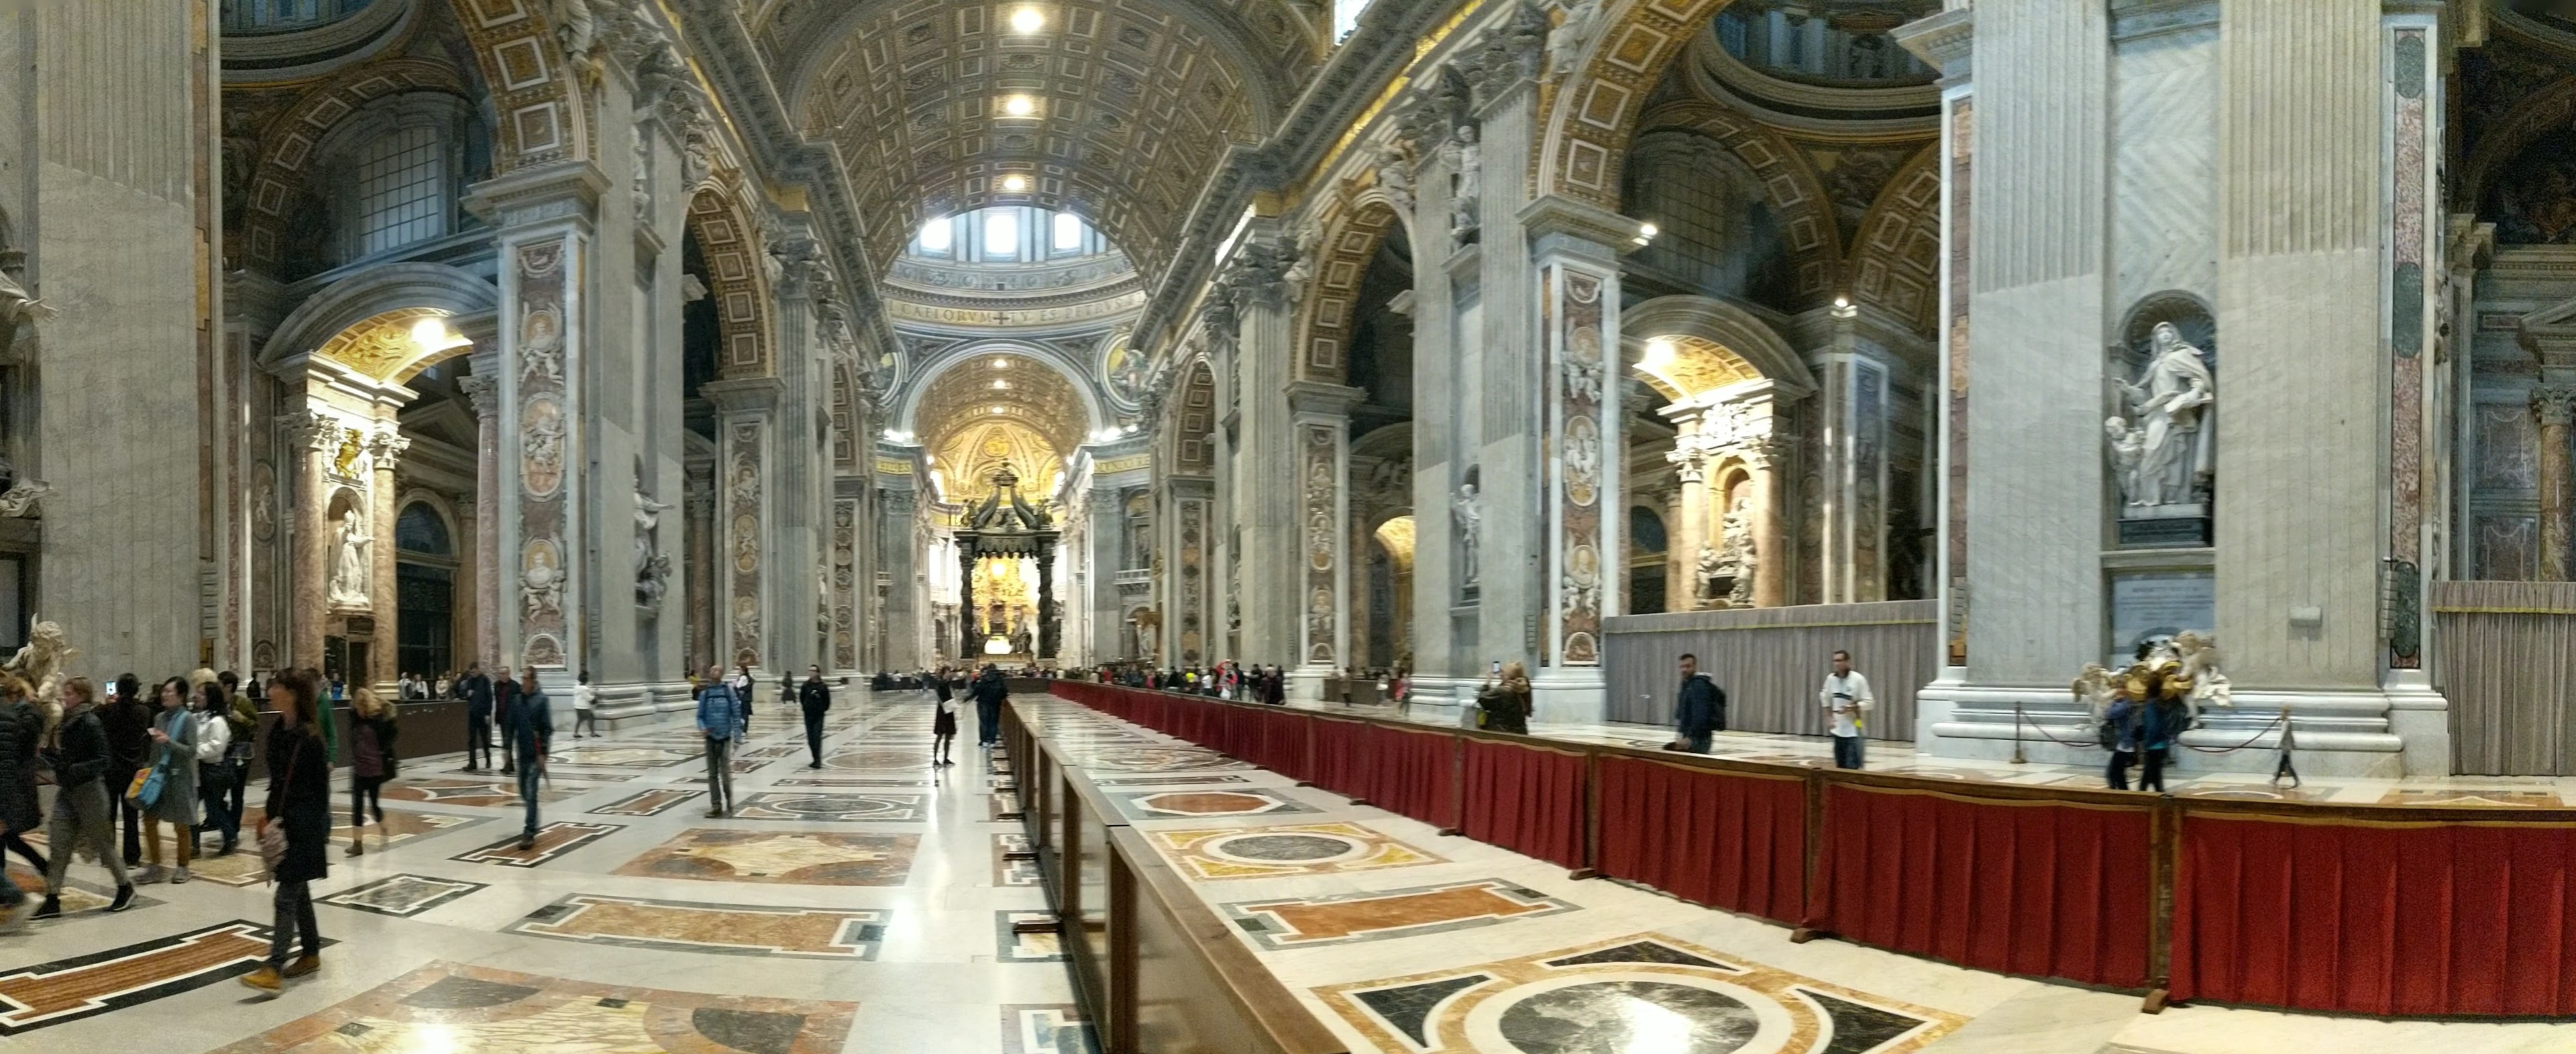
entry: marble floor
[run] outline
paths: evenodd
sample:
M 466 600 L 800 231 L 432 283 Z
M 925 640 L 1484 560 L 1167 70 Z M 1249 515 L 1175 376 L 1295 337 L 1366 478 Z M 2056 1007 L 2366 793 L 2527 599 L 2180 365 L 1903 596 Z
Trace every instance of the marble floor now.
M 1119 776 L 1117 763 L 1187 750 L 1170 739 L 1066 702 L 1049 700 L 1021 710 L 1077 764 L 1093 769 L 1131 823 L 1265 966 L 1355 1051 L 1413 1054 L 2275 1054 L 2316 1051 L 2338 1054 L 2523 1054 L 2576 1050 L 2576 1024 L 2387 1021 L 2188 1005 L 2145 1016 L 2136 996 L 1993 975 L 1832 940 L 1793 945 L 1785 927 L 1695 906 L 1615 881 L 1570 879 L 1565 869 L 1466 839 L 1239 763 L 1212 763 L 1150 777 Z M 1785 737 L 1740 737 L 1743 752 L 1813 758 L 1824 753 Z M 1611 726 L 1546 732 L 1645 739 L 1655 730 Z
M 734 782 L 744 808 L 735 818 L 705 818 L 703 770 L 683 728 L 664 725 L 569 743 L 544 800 L 545 827 L 533 850 L 517 850 L 514 788 L 456 774 L 456 758 L 417 758 L 386 806 L 391 831 L 317 885 L 325 968 L 271 1000 L 235 983 L 265 952 L 269 894 L 243 855 L 203 863 L 198 883 L 146 886 L 135 910 L 110 916 L 96 865 L 76 863 L 66 917 L 0 938 L 0 1051 L 124 1054 L 145 1034 L 155 1054 L 621 1052 L 693 1054 L 1091 1054 L 1054 935 L 1015 931 L 1045 908 L 1021 830 L 971 745 L 951 770 L 927 766 L 927 697 L 856 693 L 835 710 L 824 769 L 807 768 L 800 731 L 763 715 Z M 1250 950 L 1353 1050 L 1400 1054 L 2190 1054 L 2539 1052 L 2576 1049 L 2568 1026 L 2370 1021 L 2199 1007 L 2141 1016 L 2134 997 L 1983 974 L 1834 941 L 1792 945 L 1785 930 L 1608 881 L 1569 881 L 1563 869 L 1453 836 L 1056 700 L 1023 700 L 1024 713 L 1082 760 L 1123 813 Z M 1805 756 L 1800 743 L 1766 743 L 1746 750 Z
M 459 772 L 461 756 L 405 759 L 406 776 L 384 792 L 388 837 L 370 836 L 364 856 L 346 858 L 347 829 L 335 832 L 330 879 L 315 885 L 325 967 L 272 1000 L 232 981 L 264 957 L 271 909 L 252 852 L 199 862 L 193 884 L 144 886 L 137 909 L 107 915 L 103 870 L 78 861 L 64 917 L 0 937 L 0 1052 L 126 1054 L 145 1035 L 154 1054 L 575 1052 L 1088 1054 L 1089 1036 L 1061 958 L 1012 931 L 1011 914 L 1044 911 L 1034 872 L 1002 855 L 1019 844 L 1019 824 L 993 820 L 991 781 L 970 742 L 951 769 L 930 768 L 927 696 L 852 693 L 836 706 L 824 770 L 808 769 L 801 728 L 763 712 L 738 760 L 736 817 L 706 818 L 703 760 L 684 721 L 560 743 L 536 848 L 516 849 L 520 813 L 514 783 Z M 13 856 L 7 877 L 26 887 L 42 882 Z

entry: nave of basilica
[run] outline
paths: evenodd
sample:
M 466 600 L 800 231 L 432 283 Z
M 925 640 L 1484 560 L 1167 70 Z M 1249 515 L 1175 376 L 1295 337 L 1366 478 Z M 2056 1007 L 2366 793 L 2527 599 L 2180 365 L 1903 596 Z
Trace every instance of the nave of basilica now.
M 1431 1054 L 2192 1054 L 2576 1048 L 2576 1 L 2474 0 L 0 0 L 0 4 L 0 526 L 0 847 L 25 905 L 0 911 L 0 1046 L 52 1051 L 506 1051 Z

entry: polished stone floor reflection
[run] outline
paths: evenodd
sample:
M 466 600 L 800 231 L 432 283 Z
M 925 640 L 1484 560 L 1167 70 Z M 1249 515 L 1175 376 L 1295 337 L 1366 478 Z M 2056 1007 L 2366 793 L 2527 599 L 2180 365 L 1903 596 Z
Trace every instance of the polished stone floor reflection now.
M 405 775 L 385 789 L 387 824 L 367 829 L 364 856 L 345 856 L 351 830 L 335 830 L 329 878 L 315 884 L 325 968 L 268 1000 L 233 982 L 266 955 L 269 893 L 251 849 L 196 864 L 196 883 L 146 886 L 132 911 L 111 915 L 96 864 L 76 862 L 63 917 L 0 938 L 0 1051 L 51 1054 L 378 1052 L 382 1054 L 875 1054 L 1094 1054 L 1053 937 L 1013 935 L 1010 915 L 1044 911 L 1033 866 L 1004 857 L 1022 842 L 1019 823 L 992 821 L 992 780 L 970 744 L 954 769 L 930 769 L 927 695 L 854 693 L 835 709 L 826 750 L 848 763 L 838 770 L 808 770 L 801 726 L 763 714 L 736 760 L 737 815 L 706 818 L 703 757 L 685 717 L 567 745 L 551 768 L 537 845 L 518 850 L 521 810 L 514 779 L 460 771 L 462 756 L 404 758 Z M 41 879 L 12 857 L 8 880 L 35 888 Z M 346 771 L 336 777 L 335 822 L 346 824 Z

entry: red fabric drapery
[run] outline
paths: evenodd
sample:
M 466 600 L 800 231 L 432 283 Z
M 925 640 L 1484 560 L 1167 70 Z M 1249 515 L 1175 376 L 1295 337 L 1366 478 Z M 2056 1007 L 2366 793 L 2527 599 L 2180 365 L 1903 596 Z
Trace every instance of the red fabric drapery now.
M 2179 837 L 2171 972 L 2172 996 L 2379 1015 L 2576 1015 L 2576 827 L 2539 823 L 2395 823 L 2185 814 Z
M 1320 717 L 1309 718 L 1314 772 L 1308 780 L 1322 789 L 1351 798 L 1366 798 L 1371 788 L 1374 739 L 1366 735 L 1369 726 L 1360 722 Z
M 2132 988 L 2146 985 L 2153 923 L 2152 820 L 2150 808 L 1974 797 L 1938 792 L 1834 784 L 1826 792 L 1822 855 L 1811 905 L 1811 925 L 1864 942 L 1989 970 Z
M 1372 724 L 1360 726 L 1370 765 L 1364 771 L 1368 788 L 1361 796 L 1382 809 L 1441 827 L 1457 827 L 1456 766 L 1457 737 L 1451 732 L 1434 730 L 1418 731 Z
M 1608 876 L 1642 883 L 1691 901 L 1793 924 L 1801 917 L 1806 849 L 1806 784 L 1800 777 L 1755 775 L 1605 755 L 1600 761 L 1599 850 L 1595 867 Z
M 1463 831 L 1468 837 L 1571 868 L 1584 867 L 1587 760 L 1583 755 L 1506 742 L 1467 738 L 1464 742 L 1465 785 Z

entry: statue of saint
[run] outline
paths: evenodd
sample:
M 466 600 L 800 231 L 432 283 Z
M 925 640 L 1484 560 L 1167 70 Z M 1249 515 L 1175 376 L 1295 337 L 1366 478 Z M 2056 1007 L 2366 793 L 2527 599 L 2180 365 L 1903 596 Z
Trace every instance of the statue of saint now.
M 357 511 L 353 508 L 345 511 L 337 537 L 336 557 L 329 585 L 329 602 L 333 607 L 364 608 L 371 604 L 368 586 L 370 578 L 366 554 L 373 541 L 361 524 Z
M 1475 483 L 1466 483 L 1461 485 L 1453 499 L 1453 512 L 1462 538 L 1463 572 L 1461 585 L 1475 585 L 1479 580 L 1478 569 L 1479 565 L 1478 550 L 1481 520 L 1481 500 Z
M 2214 464 L 2210 430 L 2203 428 L 2204 418 L 2214 402 L 2214 379 L 2199 349 L 2184 340 L 2171 322 L 2154 326 L 2150 359 L 2136 382 L 2123 385 L 2123 394 L 2133 410 L 2136 461 L 2123 494 L 2129 506 L 2146 508 L 2203 501 L 2206 479 Z

